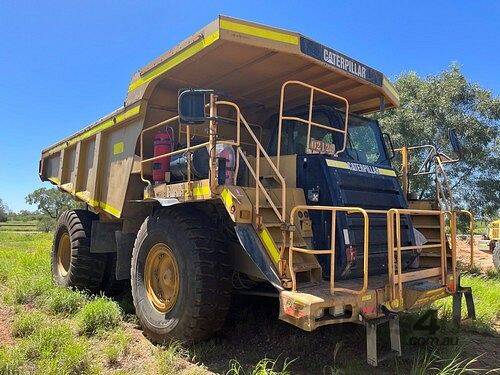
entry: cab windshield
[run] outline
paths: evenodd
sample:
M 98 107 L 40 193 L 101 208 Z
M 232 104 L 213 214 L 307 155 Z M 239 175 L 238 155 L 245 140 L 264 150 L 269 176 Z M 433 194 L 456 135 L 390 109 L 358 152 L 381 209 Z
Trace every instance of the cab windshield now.
M 389 161 L 381 132 L 377 122 L 373 120 L 354 115 L 349 115 L 348 133 L 348 137 L 345 151 L 338 156 L 343 158 L 365 164 L 375 164 L 389 165 Z M 297 121 L 287 120 L 283 122 L 281 144 L 281 155 L 302 154 L 314 152 L 307 148 L 307 124 Z M 328 149 L 342 149 L 343 135 L 344 134 L 313 126 L 311 128 L 311 141 L 318 141 Z M 313 111 L 312 121 L 317 123 L 331 126 L 339 129 L 343 128 L 345 118 L 343 113 L 332 109 L 321 109 Z M 276 155 L 277 141 L 277 121 L 272 121 L 276 123 L 271 139 L 270 146 L 270 151 L 272 155 Z

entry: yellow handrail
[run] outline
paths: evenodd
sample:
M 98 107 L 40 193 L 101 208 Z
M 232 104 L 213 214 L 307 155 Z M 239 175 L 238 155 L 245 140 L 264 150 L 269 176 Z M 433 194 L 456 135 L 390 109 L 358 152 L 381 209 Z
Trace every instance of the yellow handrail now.
M 240 157 L 242 157 L 256 182 L 256 201 L 255 206 L 256 214 L 259 215 L 260 203 L 260 193 L 261 191 L 281 222 L 286 222 L 286 183 L 284 178 L 279 171 L 246 120 L 242 115 L 239 106 L 233 102 L 225 101 L 215 101 L 213 104 L 214 107 L 226 105 L 232 107 L 236 112 L 236 141 L 224 140 L 216 140 L 217 143 L 231 145 L 237 147 L 236 173 L 239 167 Z M 211 141 L 206 142 L 193 146 L 190 143 L 190 126 L 186 124 L 186 137 L 187 147 L 145 159 L 144 158 L 144 134 L 165 125 L 178 120 L 180 116 L 175 116 L 143 130 L 140 135 L 140 154 L 141 160 L 140 162 L 141 168 L 140 172 L 141 180 L 151 186 L 152 182 L 144 177 L 144 164 L 186 152 L 190 152 L 211 145 Z M 260 163 L 261 155 L 265 158 L 281 184 L 281 212 L 277 209 L 276 205 L 260 181 Z M 256 145 L 256 164 L 254 169 L 244 154 L 241 148 L 241 124 L 242 122 Z M 191 178 L 190 163 L 188 163 L 188 169 L 187 174 L 188 182 L 188 190 L 191 190 Z M 211 182 L 210 187 L 217 177 L 212 172 L 209 177 Z M 234 177 L 236 182 L 237 172 Z M 214 161 L 210 160 L 211 166 Z M 211 154 L 210 159 L 214 159 Z M 215 134 L 210 137 L 218 136 Z
M 403 301 L 402 250 L 410 250 L 418 248 L 440 248 L 440 255 L 441 267 L 434 269 L 440 273 L 442 285 L 446 285 L 447 265 L 445 216 L 450 213 L 446 211 L 403 209 L 393 208 L 387 211 L 387 228 L 388 262 L 388 273 L 389 289 L 391 301 L 397 300 L 402 305 Z M 440 244 L 402 246 L 401 241 L 401 214 L 410 216 L 423 215 L 428 215 L 439 216 L 440 226 Z M 396 250 L 396 256 L 397 268 L 395 263 L 394 256 Z M 395 287 L 396 283 L 398 292 L 396 293 Z M 452 230 L 452 238 L 454 234 Z
M 292 80 L 283 83 L 281 87 L 278 129 L 277 152 L 277 161 L 276 163 L 278 170 L 280 165 L 281 145 L 281 137 L 283 120 L 294 120 L 308 125 L 306 143 L 306 147 L 309 148 L 310 142 L 311 130 L 312 126 L 319 127 L 344 134 L 343 144 L 341 150 L 336 150 L 335 155 L 337 155 L 345 150 L 347 142 L 348 121 L 349 109 L 349 103 L 347 99 L 343 97 L 300 81 Z M 338 129 L 321 124 L 312 121 L 313 112 L 314 96 L 315 92 L 318 92 L 322 94 L 341 101 L 345 102 L 345 112 L 344 129 Z M 285 90 L 288 85 L 297 85 L 310 89 L 308 111 L 308 120 L 293 116 L 283 116 L 284 104 Z
M 239 157 L 241 156 L 250 172 L 256 183 L 256 191 L 255 206 L 256 214 L 259 215 L 260 205 L 260 192 L 262 192 L 281 222 L 286 222 L 286 184 L 285 180 L 272 160 L 269 156 L 246 120 L 243 116 L 237 104 L 227 101 L 217 101 L 215 105 L 226 105 L 232 107 L 236 110 L 237 126 L 237 139 L 235 145 L 237 148 L 237 163 L 239 163 Z M 281 186 L 281 211 L 280 213 L 275 204 L 260 181 L 260 163 L 261 153 L 277 177 Z M 242 122 L 256 145 L 256 162 L 255 169 L 253 168 L 241 148 L 241 124 Z
M 326 255 L 330 255 L 330 291 L 332 295 L 335 292 L 344 292 L 358 294 L 365 293 L 368 287 L 369 233 L 369 220 L 367 211 L 361 208 L 357 207 L 312 206 L 304 205 L 297 205 L 291 211 L 291 216 L 290 223 L 293 227 L 295 220 L 295 213 L 299 210 L 303 210 L 330 211 L 332 215 L 331 232 L 331 248 L 327 250 L 312 250 L 293 246 L 294 242 L 294 231 L 291 232 L 290 240 L 288 264 L 292 282 L 292 290 L 296 292 L 297 286 L 296 276 L 293 266 L 293 252 L 295 251 L 309 254 Z M 355 290 L 344 288 L 335 288 L 335 254 L 336 218 L 337 212 L 345 212 L 348 214 L 355 213 L 359 213 L 363 216 L 364 222 L 363 260 L 363 287 L 359 290 Z

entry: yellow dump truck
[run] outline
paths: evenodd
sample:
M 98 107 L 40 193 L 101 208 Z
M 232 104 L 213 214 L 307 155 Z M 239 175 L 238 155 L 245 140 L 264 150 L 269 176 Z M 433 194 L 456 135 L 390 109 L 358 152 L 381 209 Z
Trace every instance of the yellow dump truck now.
M 478 245 L 479 250 L 492 252 L 492 256 L 494 265 L 497 269 L 500 269 L 500 220 L 496 220 L 491 222 L 488 226 L 488 230 L 487 234 L 483 238 L 485 239 L 479 240 Z
M 324 325 L 353 322 L 366 325 L 368 363 L 377 366 L 377 326 L 389 322 L 392 352 L 401 355 L 398 312 L 427 306 L 437 299 L 454 295 L 459 314 L 462 294 L 456 263 L 456 216 L 462 213 L 454 209 L 443 165 L 457 161 L 429 145 L 393 149 L 389 137 L 383 134 L 377 121 L 362 115 L 398 106 L 398 94 L 387 78 L 379 71 L 344 54 L 297 33 L 222 16 L 137 72 L 130 82 L 123 106 L 73 135 L 41 151 L 40 179 L 48 181 L 87 204 L 87 209 L 66 212 L 60 217 L 55 234 L 52 258 L 53 276 L 56 284 L 93 290 L 110 290 L 130 282 L 136 312 L 145 333 L 154 343 L 174 339 L 190 343 L 207 338 L 222 326 L 233 293 L 269 295 L 280 299 L 279 318 L 308 332 Z M 424 173 L 435 176 L 436 200 L 413 200 L 409 191 L 411 175 Z M 408 171 L 408 158 L 417 147 L 430 150 L 423 171 Z M 396 152 L 403 158 L 403 169 L 396 171 L 391 162 Z M 450 133 L 454 151 L 459 152 L 457 137 Z

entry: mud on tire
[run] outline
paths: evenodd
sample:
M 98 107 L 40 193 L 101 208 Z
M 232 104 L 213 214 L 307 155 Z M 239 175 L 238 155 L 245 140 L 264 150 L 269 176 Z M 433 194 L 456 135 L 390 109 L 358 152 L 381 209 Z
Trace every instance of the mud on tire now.
M 231 268 L 223 238 L 205 214 L 190 207 L 189 210 L 178 207 L 160 210 L 148 217 L 142 225 L 135 241 L 131 265 L 131 274 L 132 292 L 135 309 L 145 334 L 149 339 L 157 343 L 163 343 L 173 339 L 189 344 L 207 338 L 222 327 L 230 304 L 231 294 Z M 168 246 L 178 266 L 178 292 L 174 303 L 170 310 L 162 313 L 153 304 L 147 294 L 145 282 L 145 263 L 150 250 L 158 243 Z
M 106 254 L 100 254 L 90 253 L 90 244 L 92 221 L 98 219 L 97 215 L 89 211 L 83 210 L 71 210 L 63 213 L 60 217 L 57 224 L 54 237 L 51 259 L 51 264 L 53 279 L 56 284 L 62 286 L 83 289 L 93 292 L 97 292 L 99 290 L 106 264 Z

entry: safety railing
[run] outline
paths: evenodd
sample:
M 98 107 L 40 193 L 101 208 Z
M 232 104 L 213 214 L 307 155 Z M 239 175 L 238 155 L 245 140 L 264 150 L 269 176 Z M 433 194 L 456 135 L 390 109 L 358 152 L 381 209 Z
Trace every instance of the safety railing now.
M 400 307 L 402 306 L 403 292 L 403 283 L 406 282 L 431 277 L 440 276 L 442 284 L 446 285 L 447 267 L 446 240 L 446 211 L 399 209 L 394 208 L 387 211 L 388 270 L 389 292 L 391 301 L 398 301 Z M 438 216 L 440 225 L 440 241 L 436 244 L 429 244 L 402 246 L 401 223 L 401 215 L 414 216 L 420 215 L 431 216 Z M 440 253 L 440 267 L 429 268 L 422 270 L 412 271 L 403 273 L 402 264 L 402 251 L 415 250 L 419 249 L 439 249 Z M 452 249 L 452 257 L 455 250 L 456 249 Z M 454 237 L 454 232 L 451 236 Z
M 435 182 L 437 194 L 438 201 L 442 207 L 449 211 L 454 211 L 454 205 L 452 191 L 446 172 L 444 168 L 442 158 L 438 155 L 436 155 L 436 159 Z M 439 180 L 441 176 L 442 181 Z
M 255 197 L 255 212 L 258 216 L 261 206 L 261 194 L 262 194 L 281 222 L 286 222 L 286 184 L 285 180 L 270 157 L 267 153 L 251 127 L 242 115 L 239 107 L 234 103 L 227 101 L 218 101 L 212 98 L 209 105 L 212 119 L 216 117 L 218 106 L 229 106 L 235 110 L 236 140 L 223 140 L 217 139 L 217 124 L 215 120 L 212 120 L 210 126 L 209 141 L 194 145 L 191 145 L 191 126 L 186 124 L 186 147 L 173 151 L 145 159 L 144 156 L 144 135 L 158 128 L 167 126 L 172 123 L 178 122 L 179 116 L 173 117 L 143 130 L 140 135 L 140 146 L 141 168 L 140 173 L 141 179 L 151 187 L 153 183 L 144 177 L 144 164 L 150 163 L 179 154 L 187 153 L 190 159 L 192 152 L 198 149 L 206 147 L 210 148 L 209 162 L 211 167 L 209 177 L 212 193 L 217 193 L 213 188 L 217 182 L 217 176 L 213 172 L 217 157 L 215 150 L 217 143 L 233 146 L 237 148 L 235 167 L 234 179 L 233 183 L 236 184 L 236 180 L 238 173 L 240 162 L 240 157 L 244 161 L 250 173 L 255 181 L 256 196 Z M 260 180 L 260 172 L 262 157 L 266 161 L 280 183 L 281 195 L 280 200 L 281 210 L 277 210 L 279 209 L 263 185 Z M 241 134 L 241 123 L 244 126 L 256 146 L 255 167 L 252 166 L 242 149 Z M 191 175 L 191 161 L 187 162 L 187 194 L 192 196 Z
M 259 215 L 261 206 L 260 199 L 261 192 L 277 216 L 280 221 L 284 223 L 286 220 L 286 184 L 285 180 L 255 134 L 246 120 L 241 113 L 240 109 L 235 103 L 227 101 L 216 101 L 216 105 L 221 106 L 223 105 L 232 107 L 236 112 L 236 126 L 237 138 L 236 142 L 228 141 L 217 141 L 219 142 L 237 147 L 237 155 L 236 164 L 239 165 L 241 157 L 247 167 L 255 182 L 255 214 Z M 277 178 L 280 184 L 281 196 L 281 212 L 260 180 L 261 157 L 263 157 Z M 243 124 L 251 138 L 255 143 L 256 148 L 255 163 L 255 168 L 254 168 L 241 148 L 241 124 Z M 236 170 L 235 176 L 238 174 Z
M 443 164 L 455 163 L 459 159 L 453 159 L 441 152 L 438 152 L 435 146 L 431 145 L 419 145 L 421 146 L 403 147 L 394 150 L 400 152 L 401 152 L 401 173 L 403 189 L 405 196 L 408 196 L 410 181 L 409 177 L 410 173 L 409 161 L 410 159 L 410 152 L 418 150 L 427 150 L 427 154 L 423 161 L 416 172 L 412 174 L 413 176 L 434 175 L 436 194 L 436 198 L 446 211 L 454 211 L 454 206 L 452 190 Z M 430 169 L 432 164 L 434 164 L 434 170 Z
M 302 248 L 294 246 L 294 231 L 292 230 L 290 236 L 290 245 L 288 251 L 288 262 L 289 270 L 292 281 L 292 290 L 297 291 L 297 285 L 296 274 L 293 265 L 293 252 L 299 252 L 308 254 L 323 255 L 330 255 L 330 290 L 331 294 L 338 292 L 344 292 L 358 294 L 366 292 L 368 285 L 369 236 L 369 219 L 367 210 L 357 207 L 344 207 L 316 206 L 298 205 L 293 208 L 290 213 L 291 217 L 290 222 L 293 228 L 295 221 L 295 217 L 298 210 L 317 211 L 331 211 L 331 240 L 330 249 L 319 250 Z M 362 288 L 358 290 L 343 288 L 335 288 L 335 258 L 336 236 L 336 217 L 337 212 L 344 212 L 348 214 L 358 213 L 362 215 L 364 220 L 363 233 L 363 281 Z
M 334 155 L 337 155 L 345 150 L 347 142 L 348 123 L 349 103 L 347 99 L 343 97 L 305 83 L 300 81 L 285 81 L 281 88 L 278 130 L 277 153 L 277 162 L 276 164 L 279 170 L 280 163 L 281 147 L 281 139 L 283 120 L 290 120 L 299 122 L 307 125 L 307 130 L 306 147 L 310 148 L 311 130 L 312 126 L 336 132 L 343 134 L 343 139 L 342 148 L 339 150 L 335 150 Z M 314 100 L 315 93 L 319 93 L 343 102 L 345 103 L 345 114 L 344 127 L 343 129 L 339 129 L 312 121 Z M 308 106 L 308 120 L 295 116 L 286 116 L 283 114 L 284 108 L 286 88 L 291 85 L 295 85 L 304 87 L 310 90 Z

